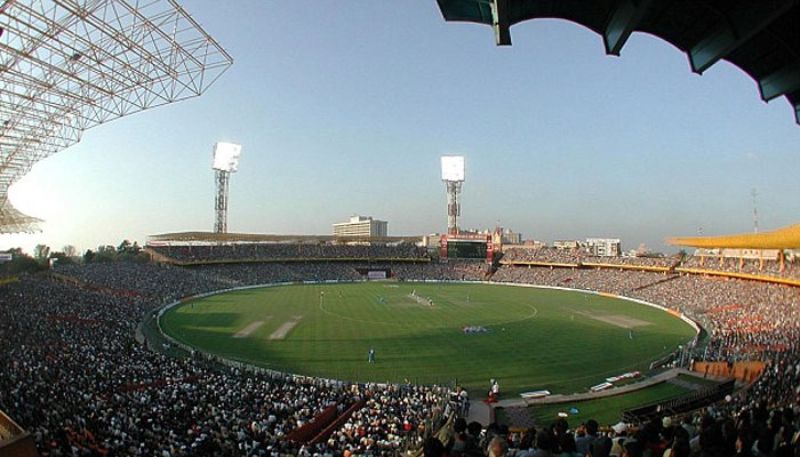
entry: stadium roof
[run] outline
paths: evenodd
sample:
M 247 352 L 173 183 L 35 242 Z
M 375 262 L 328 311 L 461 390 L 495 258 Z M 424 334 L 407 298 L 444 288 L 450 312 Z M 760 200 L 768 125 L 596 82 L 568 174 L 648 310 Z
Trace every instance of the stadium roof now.
M 5 200 L 0 200 L 0 234 L 19 233 L 31 233 L 35 231 L 37 224 L 42 220 L 23 214 L 11 206 L 7 199 Z
M 672 245 L 714 249 L 715 248 L 754 249 L 789 249 L 800 248 L 800 224 L 796 224 L 769 232 L 759 233 L 751 233 L 731 235 L 707 237 L 676 237 L 666 240 Z
M 37 219 L 23 215 L 11 206 L 7 198 L 9 186 L 29 171 L 36 162 L 79 141 L 83 131 L 99 124 L 136 112 L 199 95 L 232 64 L 232 58 L 194 20 L 175 0 L 0 0 L 0 234 L 34 230 Z
M 510 26 L 528 20 L 542 18 L 560 18 L 582 25 L 602 36 L 607 54 L 618 55 L 632 32 L 637 31 L 654 35 L 668 42 L 687 54 L 692 71 L 702 73 L 721 59 L 727 60 L 756 80 L 761 97 L 765 101 L 784 96 L 794 109 L 796 123 L 800 122 L 800 0 L 591 0 L 436 0 L 446 21 L 461 21 L 492 25 L 498 45 L 511 45 Z
M 287 235 L 240 233 L 196 232 L 178 232 L 176 233 L 156 234 L 148 237 L 148 243 L 153 242 L 157 243 L 162 242 L 210 242 L 229 243 L 240 242 L 263 243 L 315 243 L 335 241 L 340 242 L 354 242 L 365 241 L 390 243 L 403 241 L 415 243 L 421 240 L 422 236 L 365 237 L 337 237 L 330 235 Z

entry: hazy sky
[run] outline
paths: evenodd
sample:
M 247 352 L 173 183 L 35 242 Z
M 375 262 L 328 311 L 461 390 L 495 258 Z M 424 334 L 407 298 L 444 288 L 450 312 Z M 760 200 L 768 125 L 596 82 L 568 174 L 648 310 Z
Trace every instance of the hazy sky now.
M 513 47 L 495 47 L 490 27 L 444 22 L 434 1 L 232 1 L 184 0 L 185 9 L 234 57 L 234 65 L 204 96 L 130 116 L 86 131 L 80 143 L 45 160 L 11 189 L 11 200 L 21 211 L 44 219 L 43 232 L 33 235 L 0 235 L 0 249 L 46 243 L 56 249 L 72 243 L 82 250 L 126 238 L 143 242 L 150 233 L 212 229 L 214 186 L 210 152 L 215 141 L 228 140 L 243 144 L 240 170 L 231 178 L 229 231 L 291 234 L 330 234 L 332 224 L 357 213 L 389 220 L 389 235 L 437 233 L 446 229 L 446 191 L 439 177 L 439 155 L 456 153 L 466 155 L 467 176 L 463 191 L 461 227 L 488 228 L 498 223 L 536 239 L 620 237 L 626 250 L 643 242 L 658 249 L 669 235 L 752 231 L 752 188 L 757 188 L 761 229 L 770 229 L 797 222 L 800 211 L 800 130 L 785 99 L 761 103 L 755 82 L 727 62 L 719 63 L 701 77 L 690 72 L 686 56 L 665 42 L 648 35 L 634 33 L 619 58 L 604 55 L 601 37 L 571 22 L 547 20 L 529 21 L 512 27 Z

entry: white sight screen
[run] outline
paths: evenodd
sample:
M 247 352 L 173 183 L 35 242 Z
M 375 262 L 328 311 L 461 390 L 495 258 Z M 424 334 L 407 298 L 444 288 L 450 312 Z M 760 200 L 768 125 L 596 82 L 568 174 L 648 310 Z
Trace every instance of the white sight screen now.
M 449 181 L 464 181 L 465 177 L 465 164 L 463 156 L 442 156 L 441 160 L 442 180 Z
M 212 168 L 218 170 L 233 172 L 237 171 L 239 160 L 241 153 L 241 145 L 223 142 L 217 142 L 214 149 L 213 163 Z

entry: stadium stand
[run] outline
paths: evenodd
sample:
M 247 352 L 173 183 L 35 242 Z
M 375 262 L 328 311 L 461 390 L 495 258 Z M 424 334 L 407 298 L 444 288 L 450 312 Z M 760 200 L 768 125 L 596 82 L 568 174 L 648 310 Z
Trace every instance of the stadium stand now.
M 344 446 L 372 455 L 391 455 L 422 427 L 443 400 L 434 389 L 424 387 L 384 388 L 286 376 L 277 378 L 207 364 L 201 360 L 172 358 L 136 343 L 134 336 L 137 322 L 155 306 L 187 294 L 212 290 L 221 283 L 209 282 L 207 275 L 188 270 L 145 264 L 130 264 L 118 269 L 107 264 L 81 272 L 81 281 L 103 286 L 97 290 L 42 277 L 28 277 L 0 289 L 1 306 L 5 318 L 0 325 L 0 335 L 14 337 L 11 345 L 0 357 L 0 407 L 29 427 L 39 449 L 44 455 L 162 455 L 268 455 L 275 451 L 283 455 L 307 452 L 308 446 L 283 439 L 290 431 L 311 421 L 330 404 L 347 404 L 365 398 L 386 415 L 384 423 L 413 423 L 413 429 L 392 431 L 391 427 L 378 431 L 353 429 L 355 422 L 348 422 L 331 433 L 339 438 L 314 444 L 314 450 L 330 454 Z M 136 294 L 122 295 L 107 292 L 127 290 Z M 153 281 L 135 281 L 152 274 Z M 360 411 L 354 417 L 363 418 L 367 412 Z M 65 271 L 78 274 L 74 268 Z
M 788 257 L 786 252 L 800 246 L 800 225 L 793 225 L 768 232 L 702 237 L 673 237 L 668 240 L 669 244 L 699 248 L 694 256 L 686 257 L 677 270 L 682 272 L 756 280 L 796 286 L 800 286 L 800 267 L 796 256 Z
M 325 260 L 347 261 L 360 260 L 399 261 L 403 260 L 420 261 L 429 261 L 426 250 L 411 244 L 385 245 L 379 244 L 359 245 L 310 243 L 306 244 L 286 243 L 238 243 L 223 245 L 183 245 L 149 246 L 147 250 L 155 253 L 165 260 L 181 265 L 206 263 L 258 262 Z
M 500 262 L 501 264 L 561 267 L 569 267 L 573 268 L 580 267 L 629 269 L 645 271 L 668 272 L 673 270 L 680 262 L 680 257 L 603 257 L 593 256 L 581 249 L 563 249 L 548 247 L 532 249 L 516 246 L 506 250 Z
M 800 280 L 800 263 L 793 261 L 786 261 L 782 264 L 775 259 L 742 259 L 705 256 L 692 256 L 686 258 L 681 264 L 682 271 L 701 271 L 713 273 L 719 273 L 742 274 L 755 277 L 753 279 L 772 280 L 776 278 L 794 280 Z
M 241 262 L 240 255 L 258 255 L 260 247 L 237 249 L 228 248 L 176 253 L 198 264 L 184 267 L 157 263 L 115 262 L 57 266 L 53 272 L 23 276 L 0 287 L 0 337 L 9 344 L 0 357 L 0 407 L 25 426 L 42 455 L 342 455 L 392 455 L 425 446 L 434 430 L 463 449 L 452 455 L 484 455 L 494 437 L 521 456 L 530 449 L 551 449 L 556 456 L 586 437 L 563 424 L 540 428 L 535 434 L 510 433 L 496 426 L 472 435 L 466 431 L 455 432 L 453 420 L 440 427 L 454 411 L 446 406 L 448 393 L 434 386 L 390 385 L 358 385 L 247 370 L 241 366 L 224 366 L 199 357 L 173 357 L 161 341 L 136 342 L 137 325 L 157 308 L 182 297 L 238 286 L 291 281 L 362 280 L 363 268 L 385 268 L 395 280 L 485 280 L 575 288 L 629 296 L 656 303 L 690 316 L 705 327 L 710 340 L 692 355 L 697 362 L 729 364 L 753 360 L 765 361 L 763 372 L 748 388 L 698 413 L 685 411 L 719 399 L 717 395 L 654 407 L 656 412 L 628 415 L 648 441 L 663 444 L 674 436 L 674 427 L 649 430 L 665 416 L 714 418 L 709 430 L 748 417 L 749 424 L 738 438 L 764 447 L 764 411 L 784 411 L 780 430 L 771 429 L 771 450 L 760 455 L 777 456 L 785 440 L 779 437 L 797 432 L 797 420 L 790 409 L 797 406 L 800 381 L 800 295 L 797 288 L 770 283 L 681 274 L 661 270 L 589 267 L 575 262 L 573 267 L 560 267 L 564 260 L 579 259 L 575 252 L 539 251 L 508 255 L 492 275 L 482 262 L 451 260 L 447 263 L 375 261 L 375 252 L 421 259 L 420 251 L 406 247 L 281 247 L 274 262 Z M 674 260 L 643 260 L 642 267 L 671 267 Z M 699 451 L 708 443 L 701 429 L 690 433 Z M 300 439 L 287 439 L 301 429 L 309 431 Z M 354 255 L 362 256 L 348 261 L 329 261 Z M 547 260 L 540 266 L 524 262 Z M 309 255 L 302 261 L 290 256 Z

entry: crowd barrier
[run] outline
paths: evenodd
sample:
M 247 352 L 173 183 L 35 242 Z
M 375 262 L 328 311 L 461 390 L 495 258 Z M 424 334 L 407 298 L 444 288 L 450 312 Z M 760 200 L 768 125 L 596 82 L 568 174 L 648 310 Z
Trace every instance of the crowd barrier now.
M 634 408 L 623 411 L 623 421 L 630 423 L 643 423 L 664 416 L 673 416 L 689 412 L 719 401 L 725 398 L 734 392 L 736 380 L 731 380 L 720 384 L 709 387 L 695 393 L 685 396 L 654 402 Z
M 698 373 L 706 374 L 718 377 L 734 378 L 743 382 L 751 383 L 758 379 L 766 368 L 766 363 L 761 361 L 742 361 L 730 363 L 726 362 L 712 362 L 698 361 L 693 364 L 692 370 Z

